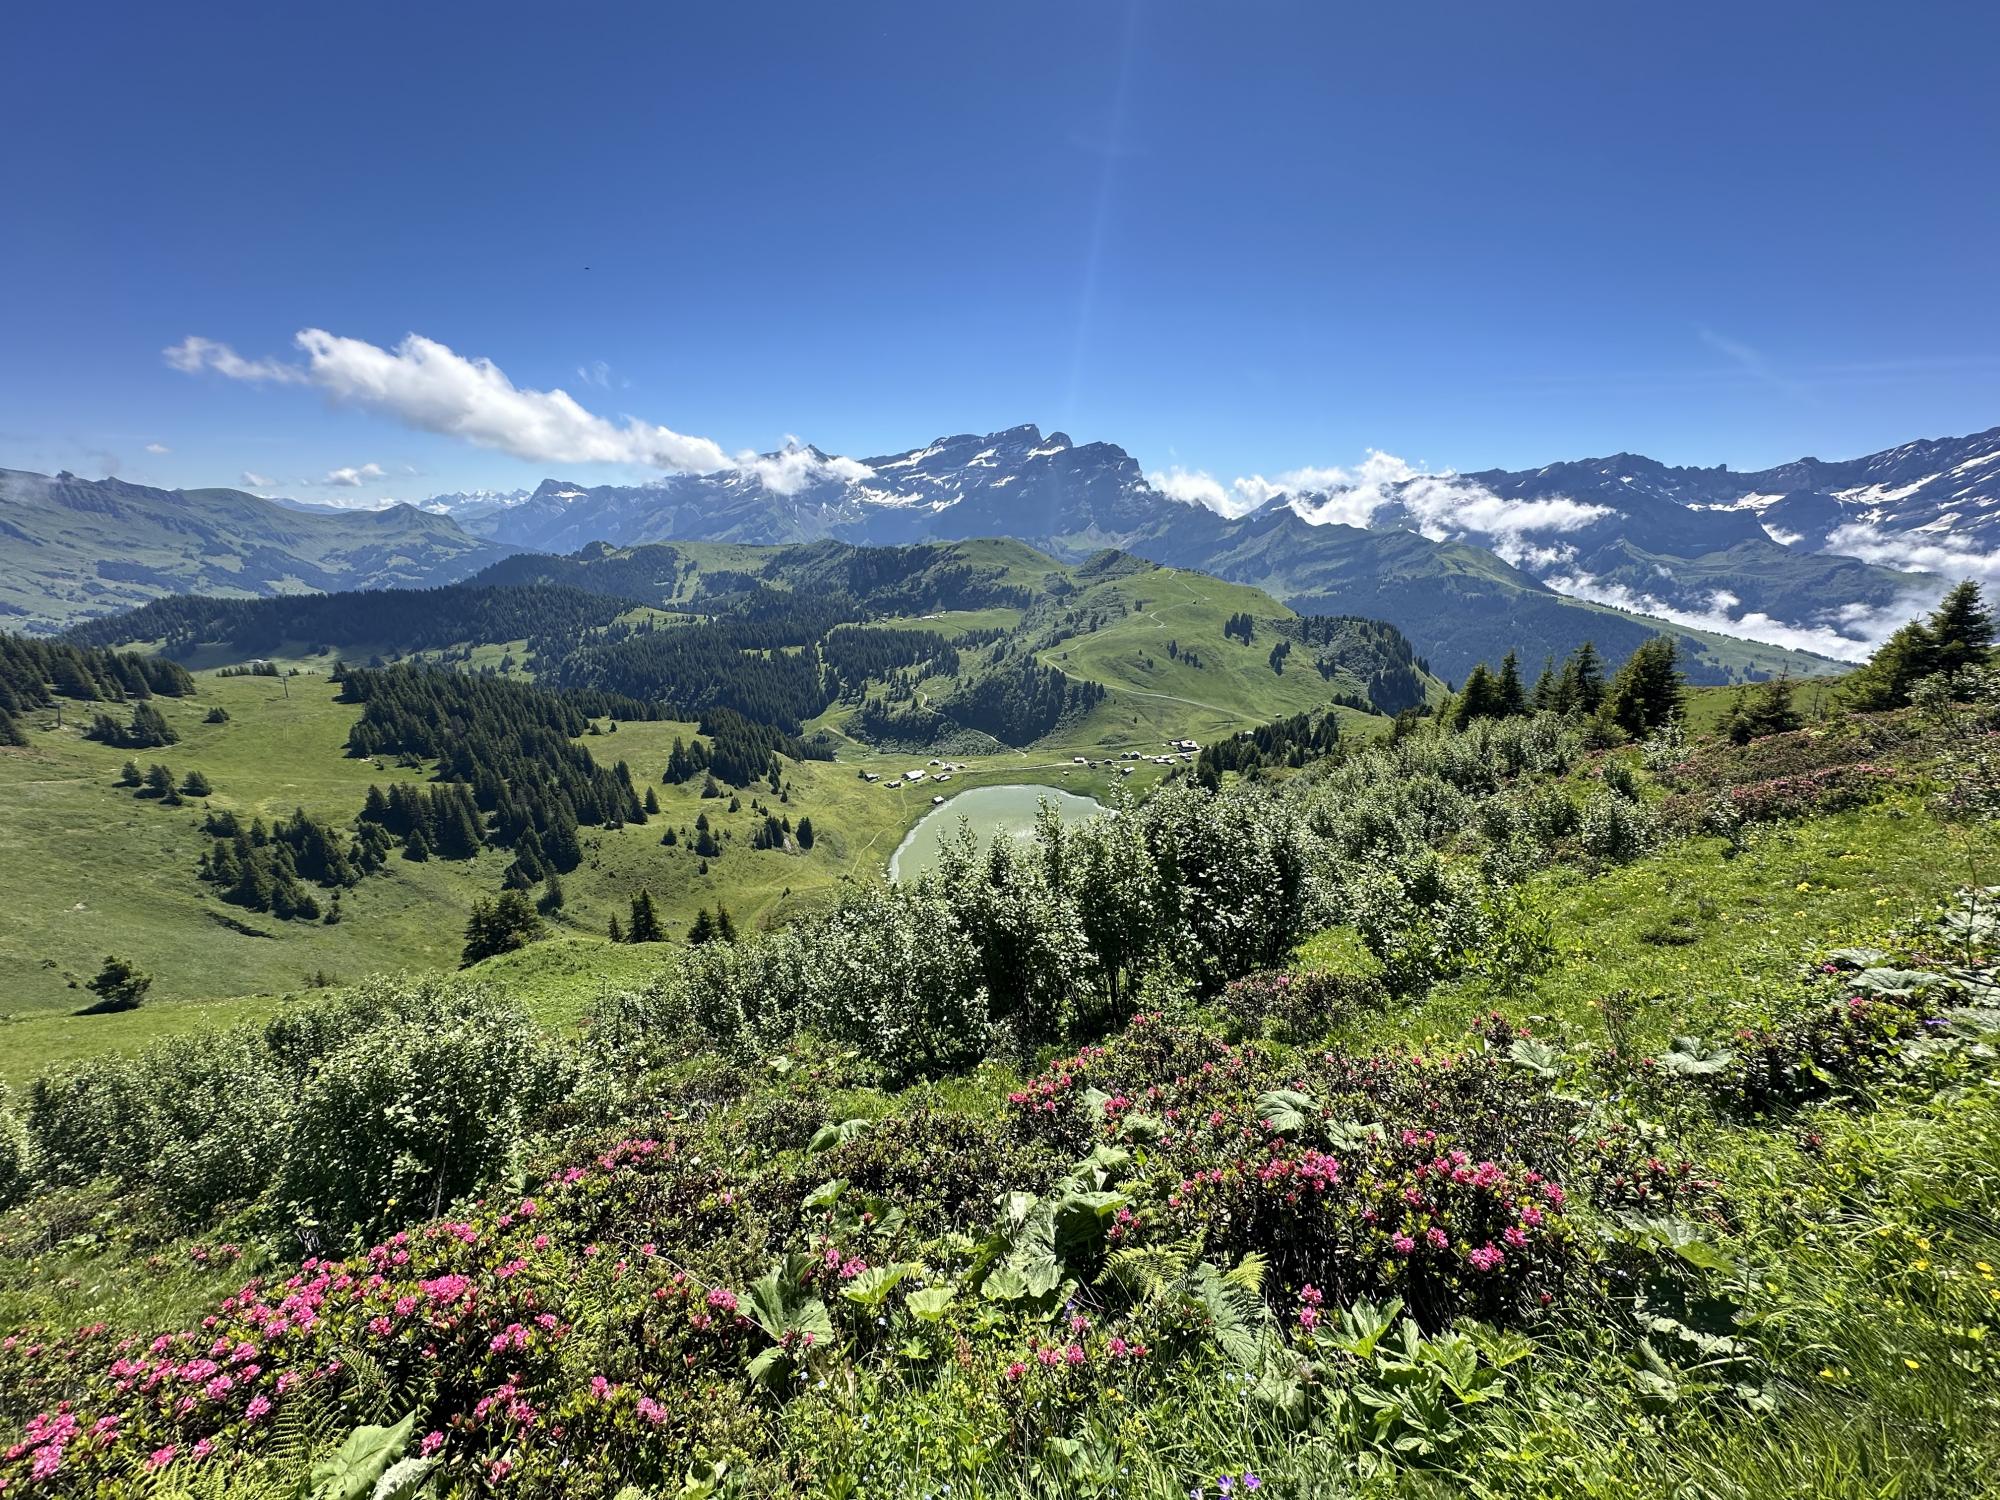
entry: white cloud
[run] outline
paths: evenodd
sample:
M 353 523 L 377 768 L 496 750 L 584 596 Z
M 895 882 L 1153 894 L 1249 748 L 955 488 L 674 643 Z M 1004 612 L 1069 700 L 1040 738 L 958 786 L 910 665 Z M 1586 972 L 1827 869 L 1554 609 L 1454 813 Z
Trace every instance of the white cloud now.
M 1609 507 L 1558 497 L 1529 500 L 1510 499 L 1448 473 L 1435 474 L 1379 450 L 1369 450 L 1362 464 L 1354 470 L 1331 466 L 1297 468 L 1270 478 L 1257 474 L 1235 480 L 1227 493 L 1205 474 L 1190 476 L 1206 483 L 1210 490 L 1175 496 L 1198 500 L 1225 514 L 1243 514 L 1287 495 L 1299 516 L 1314 524 L 1374 525 L 1382 511 L 1399 509 L 1420 533 L 1436 541 L 1472 536 L 1512 564 L 1549 567 L 1568 560 L 1572 551 L 1560 543 L 1530 543 L 1529 536 L 1574 528 L 1612 513 Z
M 159 455 L 165 455 L 172 451 L 169 446 L 156 442 L 145 444 L 145 451 L 150 454 Z
M 343 487 L 358 487 L 385 478 L 385 471 L 377 464 L 370 462 L 357 468 L 350 466 L 336 468 L 329 471 L 321 482 L 325 485 Z
M 610 386 L 611 368 L 606 361 L 600 359 L 587 365 L 577 367 L 576 373 L 580 382 L 608 390 Z
M 1812 652 L 1850 662 L 1864 661 L 1892 631 L 1935 604 L 1935 597 L 1911 596 L 1881 608 L 1853 602 L 1822 613 L 1822 623 L 1791 625 L 1758 611 L 1735 613 L 1741 600 L 1724 589 L 1713 592 L 1702 610 L 1676 606 L 1616 582 L 1578 573 L 1543 579 L 1556 592 L 1655 617 L 1686 627 L 1707 630 L 1773 645 Z
M 735 467 L 753 475 L 768 488 L 779 494 L 788 496 L 821 479 L 830 478 L 846 483 L 872 477 L 874 471 L 865 464 L 851 458 L 818 454 L 794 438 L 788 437 L 784 448 L 771 455 L 739 455 Z
M 412 333 L 391 349 L 317 329 L 305 329 L 294 340 L 306 358 L 303 365 L 243 358 L 227 346 L 193 336 L 164 352 L 170 365 L 189 373 L 210 370 L 236 380 L 314 384 L 337 402 L 381 413 L 418 430 L 440 434 L 539 464 L 609 463 L 683 473 L 748 472 L 786 494 L 823 475 L 843 480 L 866 476 L 868 469 L 852 459 L 828 460 L 807 452 L 769 456 L 748 452 L 731 455 L 715 442 L 629 417 L 618 423 L 590 412 L 564 390 L 520 389 L 489 359 L 464 357 L 442 343 Z
M 1965 540 L 1949 533 L 1889 533 L 1868 522 L 1855 522 L 1839 527 L 1828 536 L 1823 551 L 1855 557 L 1865 562 L 1910 571 L 1930 573 L 1953 579 L 1975 578 L 1987 583 L 2000 582 L 2000 550 L 1982 551 Z
M 176 369 L 192 374 L 208 369 L 232 379 L 255 382 L 302 383 L 307 379 L 306 372 L 299 367 L 274 360 L 246 360 L 227 345 L 192 335 L 163 352 L 168 363 Z
M 247 488 L 255 490 L 268 489 L 274 486 L 275 481 L 271 478 L 252 471 L 245 470 L 241 475 L 240 483 Z
M 1177 465 L 1166 471 L 1155 471 L 1147 476 L 1148 482 L 1155 490 L 1180 503 L 1205 506 L 1227 516 L 1239 515 L 1245 512 L 1233 506 L 1230 493 L 1206 471 L 1189 471 Z

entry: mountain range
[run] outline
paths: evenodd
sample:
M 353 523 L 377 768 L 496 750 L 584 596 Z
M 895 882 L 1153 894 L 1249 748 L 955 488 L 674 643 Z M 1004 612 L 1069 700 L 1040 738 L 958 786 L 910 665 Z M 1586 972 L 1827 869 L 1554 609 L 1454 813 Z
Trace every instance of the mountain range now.
M 1431 474 L 1377 455 L 1355 472 L 1317 471 L 1209 488 L 1198 504 L 1173 476 L 1149 475 L 1121 448 L 1027 425 L 837 464 L 815 448 L 791 448 L 764 465 L 620 486 L 550 478 L 530 492 L 446 494 L 418 506 L 327 514 L 227 490 L 169 491 L 0 470 L 0 608 L 24 628 L 45 628 L 177 590 L 249 594 L 450 582 L 521 551 L 554 553 L 680 540 L 775 544 L 831 538 L 870 546 L 1003 535 L 1073 561 L 1107 548 L 1261 587 L 1302 611 L 1384 618 L 1406 632 L 1441 674 L 1454 678 L 1514 645 L 1531 666 L 1590 637 L 1615 659 L 1670 621 L 1698 680 L 1830 670 L 1936 599 L 1944 578 L 1974 570 L 2000 546 L 2000 430 L 1918 442 L 1841 463 L 1808 458 L 1763 471 L 1676 467 L 1628 453 L 1529 470 Z

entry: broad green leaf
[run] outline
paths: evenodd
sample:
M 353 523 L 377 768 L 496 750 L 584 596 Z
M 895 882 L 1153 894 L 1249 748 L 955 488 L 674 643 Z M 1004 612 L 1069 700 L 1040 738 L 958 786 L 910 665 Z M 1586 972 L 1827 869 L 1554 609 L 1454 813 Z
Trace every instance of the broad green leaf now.
M 1543 1039 L 1534 1037 L 1522 1037 L 1515 1040 L 1508 1049 L 1508 1059 L 1539 1077 L 1553 1077 L 1557 1072 L 1561 1055 L 1553 1045 Z
M 313 1466 L 310 1479 L 313 1500 L 369 1500 L 377 1483 L 401 1454 L 414 1428 L 416 1413 L 412 1412 L 393 1426 L 361 1426 L 354 1430 L 336 1452 Z
M 823 1183 L 804 1198 L 803 1206 L 808 1209 L 829 1207 L 838 1199 L 848 1186 L 848 1178 L 836 1178 Z
M 906 1295 L 906 1305 L 913 1315 L 926 1322 L 938 1322 L 956 1299 L 956 1290 L 948 1286 L 934 1286 L 913 1291 Z
M 868 1268 L 842 1289 L 841 1294 L 844 1300 L 870 1311 L 878 1309 L 899 1283 L 921 1269 L 917 1264 L 904 1262 Z
M 1256 1114 L 1274 1132 L 1282 1134 L 1299 1130 L 1318 1115 L 1318 1105 L 1309 1095 L 1294 1089 L 1282 1088 L 1261 1093 L 1256 1102 Z
M 873 1122 L 866 1118 L 857 1117 L 823 1125 L 813 1136 L 807 1147 L 807 1155 L 817 1154 L 853 1139 L 870 1128 Z

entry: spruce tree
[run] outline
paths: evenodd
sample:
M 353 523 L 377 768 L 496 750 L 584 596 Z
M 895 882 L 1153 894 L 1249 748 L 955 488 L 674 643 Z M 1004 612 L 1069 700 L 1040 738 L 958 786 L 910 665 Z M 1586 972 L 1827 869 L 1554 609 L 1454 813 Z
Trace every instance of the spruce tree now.
M 1993 645 L 1995 632 L 1993 618 L 1984 605 L 1979 585 L 1966 579 L 1950 591 L 1930 619 L 1929 632 L 1933 645 L 1932 671 L 1950 674 L 1969 666 L 1985 664 Z
M 1608 700 L 1612 719 L 1633 739 L 1644 738 L 1681 712 L 1685 684 L 1678 665 L 1678 652 L 1672 638 L 1661 634 L 1642 644 L 1625 663 L 1610 686 Z
M 136 788 L 142 784 L 143 777 L 135 761 L 127 760 L 121 769 L 117 784 L 121 786 Z
M 152 977 L 139 970 L 128 960 L 115 956 L 107 956 L 98 974 L 86 984 L 86 988 L 99 996 L 98 1004 L 91 1009 L 101 1011 L 122 1011 L 137 1008 L 141 1003 L 152 982 Z
M 715 923 L 708 909 L 704 908 L 699 911 L 688 932 L 687 942 L 694 946 L 704 945 L 715 940 L 717 935 Z
M 1545 657 L 1544 665 L 1538 677 L 1531 696 L 1531 702 L 1535 711 L 1540 712 L 1556 709 L 1558 698 L 1558 681 L 1552 653 Z
M 653 899 L 648 890 L 642 889 L 632 900 L 631 904 L 628 940 L 634 943 L 657 943 L 665 940 L 664 934 Z
M 615 913 L 608 918 L 607 931 L 608 940 L 613 943 L 621 943 L 625 942 L 625 936 L 617 915 Z
M 184 796 L 195 797 L 206 797 L 212 794 L 212 787 L 205 775 L 197 770 L 191 770 L 186 773 L 181 786 L 181 791 Z
M 650 785 L 646 791 L 643 804 L 644 812 L 649 815 L 657 815 L 662 810 L 655 791 Z
M 563 908 L 566 896 L 558 874 L 551 871 L 546 878 L 539 904 L 541 910 L 552 913 Z
M 1527 702 L 1520 676 L 1516 652 L 1510 649 L 1504 657 L 1496 691 L 1497 716 L 1506 717 L 1518 716 L 1527 713 Z
M 1454 707 L 1453 724 L 1456 729 L 1463 730 L 1475 719 L 1495 717 L 1498 712 L 1499 684 L 1485 663 L 1481 661 L 1472 669 Z
M 716 934 L 722 941 L 733 944 L 737 938 L 735 924 L 726 906 L 718 902 L 716 909 Z
M 815 836 L 810 816 L 800 818 L 796 833 L 796 839 L 801 849 L 808 851 L 813 847 Z

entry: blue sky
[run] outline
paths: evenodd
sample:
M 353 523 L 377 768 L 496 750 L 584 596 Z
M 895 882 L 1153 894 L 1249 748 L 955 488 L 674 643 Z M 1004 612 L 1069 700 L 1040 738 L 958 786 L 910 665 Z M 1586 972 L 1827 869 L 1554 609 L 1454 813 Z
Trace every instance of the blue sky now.
M 1827 458 L 2000 423 L 2000 114 L 1990 82 L 2000 18 L 1988 5 L 1216 4 L 279 5 L 28 6 L 14 13 L 0 184 L 11 212 L 0 250 L 0 464 L 195 486 L 259 476 L 301 498 L 357 500 L 568 477 L 610 482 L 684 459 L 657 428 L 733 453 L 798 437 L 855 456 L 1024 421 L 1123 444 L 1146 466 L 1235 475 L 1356 462 L 1373 447 L 1437 468 L 1518 467 L 1625 448 L 1672 461 L 1758 466 L 1810 453 Z M 410 333 L 493 364 L 517 390 L 566 389 L 608 431 L 649 435 L 605 462 L 576 461 L 579 425 L 501 432 L 535 402 L 455 413 L 457 365 L 403 388 L 391 350 Z M 162 358 L 192 335 L 269 365 L 228 365 L 212 350 Z M 309 328 L 336 340 L 317 362 L 293 344 Z

